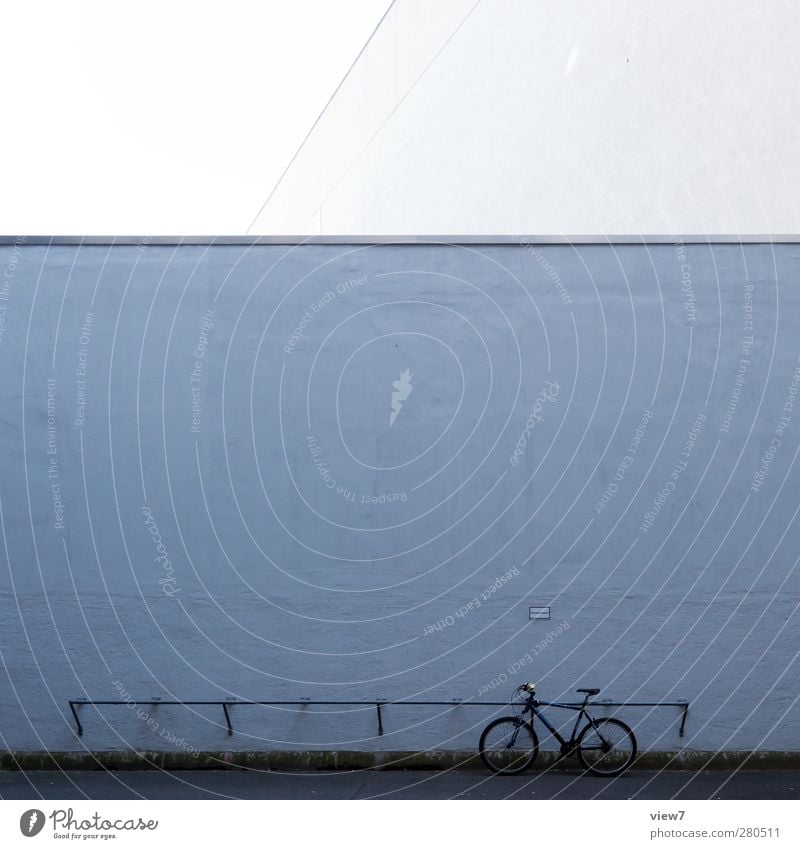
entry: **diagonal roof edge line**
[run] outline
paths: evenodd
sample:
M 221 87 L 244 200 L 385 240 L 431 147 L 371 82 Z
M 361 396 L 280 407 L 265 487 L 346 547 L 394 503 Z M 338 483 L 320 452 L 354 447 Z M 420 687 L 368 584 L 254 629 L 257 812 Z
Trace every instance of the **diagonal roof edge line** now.
M 420 81 L 435 63 L 453 39 L 472 15 L 482 0 L 476 0 L 461 20 L 439 48 L 430 60 L 397 102 L 372 135 L 338 179 L 334 185 L 322 199 L 305 222 L 304 227 L 311 221 L 316 213 L 321 210 L 322 206 L 334 193 L 374 141 L 416 87 Z
M 292 156 L 267 197 L 245 231 L 248 234 L 269 203 L 319 123 L 367 49 L 373 39 L 396 4 L 397 0 L 391 0 L 388 6 L 353 61 L 316 118 Z

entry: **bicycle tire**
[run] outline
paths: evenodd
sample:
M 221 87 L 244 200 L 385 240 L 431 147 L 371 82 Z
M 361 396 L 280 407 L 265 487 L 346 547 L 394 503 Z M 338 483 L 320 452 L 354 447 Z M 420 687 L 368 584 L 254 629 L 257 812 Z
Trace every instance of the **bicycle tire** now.
M 499 775 L 519 775 L 526 771 L 534 762 L 538 754 L 539 742 L 531 724 L 512 716 L 506 716 L 497 719 L 488 724 L 481 734 L 479 745 L 479 751 L 482 762 L 492 772 Z M 501 745 L 504 740 L 509 740 L 515 731 L 517 731 L 513 749 Z
M 597 776 L 610 777 L 618 775 L 625 771 L 634 762 L 637 752 L 637 742 L 633 731 L 626 723 L 614 718 L 600 718 L 586 725 L 579 735 L 576 748 L 579 761 L 587 771 Z M 612 726 L 621 736 L 618 742 L 611 741 L 610 736 Z M 589 752 L 603 752 L 603 756 L 596 761 Z M 616 752 L 618 757 L 603 763 L 611 752 Z M 601 729 L 605 726 L 609 731 L 609 735 L 604 737 Z M 613 748 L 608 751 L 604 748 L 607 743 Z M 592 734 L 597 739 L 591 740 Z

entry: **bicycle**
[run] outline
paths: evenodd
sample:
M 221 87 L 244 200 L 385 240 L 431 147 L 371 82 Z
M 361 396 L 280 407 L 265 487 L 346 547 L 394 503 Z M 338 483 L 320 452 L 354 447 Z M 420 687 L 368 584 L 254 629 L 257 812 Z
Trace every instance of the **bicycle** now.
M 479 746 L 480 756 L 485 766 L 494 773 L 504 775 L 520 775 L 533 764 L 539 752 L 539 741 L 533 726 L 533 718 L 538 717 L 559 743 L 561 757 L 576 755 L 584 769 L 595 775 L 607 777 L 619 775 L 629 767 L 636 757 L 637 745 L 634 733 L 626 723 L 611 717 L 594 719 L 587 710 L 589 698 L 601 692 L 598 688 L 581 688 L 576 691 L 585 695 L 582 705 L 540 701 L 535 696 L 535 685 L 529 682 L 518 687 L 512 696 L 512 706 L 517 695 L 523 699 L 523 706 L 519 715 L 501 717 L 488 724 L 480 737 Z M 542 705 L 579 711 L 569 740 L 565 740 L 540 710 Z M 588 721 L 578 734 L 578 727 L 584 715 Z M 526 713 L 532 714 L 530 721 L 525 720 Z

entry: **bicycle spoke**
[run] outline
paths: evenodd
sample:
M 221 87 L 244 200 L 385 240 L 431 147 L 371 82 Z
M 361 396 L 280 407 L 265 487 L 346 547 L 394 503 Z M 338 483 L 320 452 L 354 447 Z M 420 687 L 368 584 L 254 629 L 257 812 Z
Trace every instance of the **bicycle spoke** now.
M 587 768 L 599 774 L 610 775 L 620 772 L 629 766 L 635 756 L 635 740 L 631 732 L 624 724 L 609 719 L 597 721 L 595 725 L 588 726 L 582 736 L 580 744 L 581 759 Z
M 508 774 L 524 771 L 532 762 L 535 756 L 535 744 L 528 726 L 509 718 L 490 725 L 486 730 L 481 741 L 481 754 L 487 766 L 495 772 Z

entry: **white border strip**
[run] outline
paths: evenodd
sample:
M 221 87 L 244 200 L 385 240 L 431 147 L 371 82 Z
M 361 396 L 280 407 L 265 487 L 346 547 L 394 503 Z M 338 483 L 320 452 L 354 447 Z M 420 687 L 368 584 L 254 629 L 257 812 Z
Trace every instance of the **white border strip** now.
M 0 235 L 0 245 L 164 245 L 168 246 L 183 245 L 195 246 L 214 245 L 399 245 L 516 245 L 520 246 L 541 245 L 708 244 L 800 244 L 800 234 L 772 235 L 643 235 L 576 236 L 478 235 L 394 235 L 376 236 L 372 235 L 330 236 L 269 235 L 255 236 L 232 235 L 224 236 L 152 236 L 120 235 L 80 236 L 74 235 L 52 236 L 43 235 L 21 236 Z

